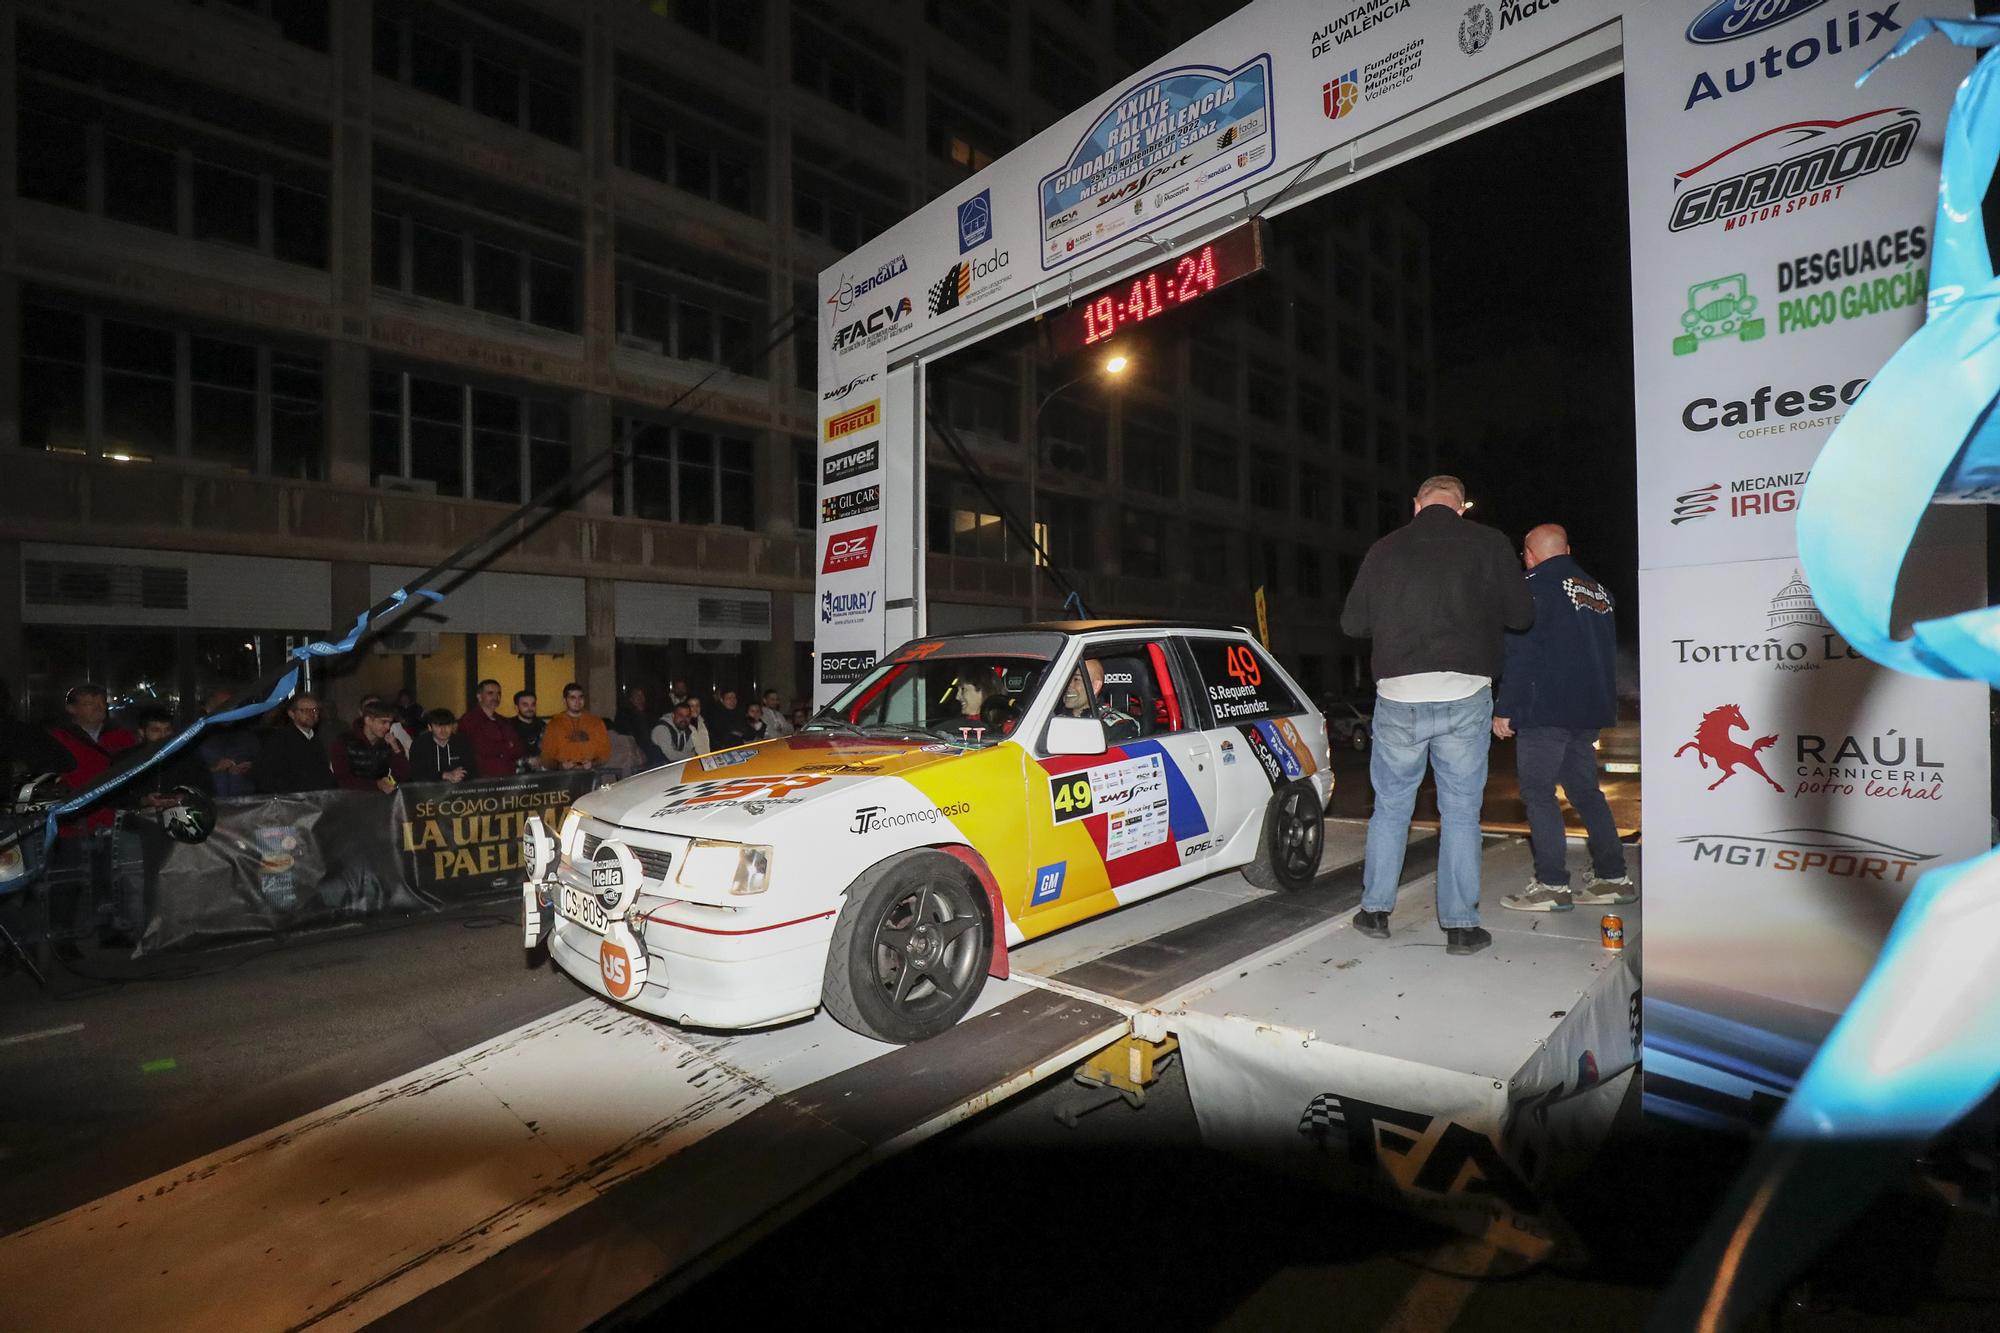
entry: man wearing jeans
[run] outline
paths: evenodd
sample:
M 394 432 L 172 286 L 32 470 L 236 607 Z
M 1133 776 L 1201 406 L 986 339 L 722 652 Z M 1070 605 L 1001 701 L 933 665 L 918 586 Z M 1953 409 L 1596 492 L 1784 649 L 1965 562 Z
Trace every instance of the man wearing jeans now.
M 1353 923 L 1365 935 L 1387 939 L 1418 787 L 1428 764 L 1436 773 L 1440 823 L 1436 910 L 1451 955 L 1471 955 L 1492 943 L 1478 916 L 1481 849 L 1479 818 L 1487 772 L 1493 678 L 1501 672 L 1504 630 L 1527 630 L 1535 611 L 1509 543 L 1500 533 L 1462 518 L 1467 505 L 1462 481 L 1438 475 L 1420 485 L 1411 524 L 1377 539 L 1367 554 L 1340 617 L 1344 634 L 1373 640 L 1371 668 L 1378 687 L 1372 727 L 1371 781 L 1376 801 L 1367 836 L 1363 901 Z
M 1611 595 L 1572 558 L 1564 528 L 1548 523 L 1529 532 L 1522 552 L 1536 610 L 1532 631 L 1507 636 L 1503 676 L 1491 728 L 1498 739 L 1515 738 L 1520 792 L 1529 819 L 1535 876 L 1524 890 L 1501 899 L 1505 908 L 1523 911 L 1567 911 L 1576 903 L 1613 905 L 1637 900 L 1611 811 L 1599 787 L 1594 743 L 1600 729 L 1615 723 L 1615 619 Z M 1556 796 L 1557 783 L 1585 823 L 1591 864 L 1581 888 L 1573 891 L 1566 863 L 1566 831 Z

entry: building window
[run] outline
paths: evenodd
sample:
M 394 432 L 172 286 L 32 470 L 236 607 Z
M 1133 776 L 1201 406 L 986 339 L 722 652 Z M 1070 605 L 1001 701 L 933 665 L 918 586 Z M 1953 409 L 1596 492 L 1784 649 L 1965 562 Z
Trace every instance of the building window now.
M 762 118 L 715 98 L 690 99 L 686 83 L 631 58 L 619 58 L 617 162 L 620 166 L 739 212 L 758 217 L 765 216 L 765 126 Z
M 235 470 L 314 480 L 324 476 L 323 371 L 318 357 L 248 341 L 198 334 L 140 320 L 83 312 L 63 305 L 27 300 L 21 305 L 21 442 L 25 447 L 132 462 L 183 459 Z
M 1231 501 L 1239 497 L 1239 448 L 1235 440 L 1217 430 L 1197 427 L 1195 434 L 1191 464 L 1193 484 L 1196 495 Z
M 1172 416 L 1127 407 L 1121 426 L 1121 455 L 1124 485 L 1155 495 L 1170 497 L 1179 493 L 1179 454 L 1176 423 Z
M 762 6 L 741 3 L 737 0 L 675 0 L 671 7 L 673 19 L 684 28 L 748 59 L 756 59 L 762 50 Z
M 400 490 L 399 482 L 416 482 L 440 495 L 516 503 L 556 482 L 568 471 L 571 460 L 569 414 L 566 403 L 377 366 L 370 375 L 371 472 L 378 486 Z
M 1398 366 L 1390 356 L 1378 355 L 1374 376 L 1374 382 L 1377 393 L 1384 401 L 1392 404 L 1399 399 Z
M 796 505 L 795 526 L 804 531 L 815 531 L 818 521 L 818 493 L 820 477 L 816 450 L 811 439 L 795 439 L 793 443 Z
M 1077 105 L 1080 99 L 1090 95 L 1087 90 L 1100 88 L 1102 84 L 1088 58 L 1088 49 L 1038 24 L 1031 35 L 1030 78 L 1034 92 L 1061 113 L 1066 113 Z
M 793 139 L 793 201 L 795 230 L 820 238 L 844 254 L 895 224 L 907 211 L 905 186 L 894 178 L 849 160 L 846 154 L 803 138 Z
M 643 250 L 621 251 L 615 318 L 621 346 L 691 361 L 720 365 L 738 373 L 763 376 L 766 367 L 756 363 L 768 314 L 762 301 L 744 293 L 741 283 L 761 289 L 755 275 L 740 275 L 727 263 L 647 242 Z
M 1053 470 L 1098 481 L 1104 478 L 1108 436 L 1108 420 L 1102 408 L 1066 395 L 1050 402 L 1041 412 L 1040 431 L 1045 463 Z
M 1302 596 L 1315 597 L 1323 596 L 1322 561 L 1321 553 L 1316 548 L 1303 546 L 1297 548 L 1295 566 L 1296 572 L 1295 591 Z
M 1008 539 L 1003 518 L 980 489 L 963 480 L 940 475 L 931 487 L 927 518 L 928 548 L 931 552 L 962 558 L 996 560 L 1015 559 L 1016 544 Z
M 1340 415 L 1340 448 L 1343 453 L 1355 457 L 1366 457 L 1370 450 L 1370 433 L 1368 427 L 1368 419 L 1358 408 L 1342 408 Z
M 963 80 L 953 80 L 932 69 L 926 109 L 927 140 L 930 153 L 975 171 L 984 169 L 1013 145 L 1005 111 L 964 91 Z
M 1332 505 L 1332 475 L 1327 469 L 1313 464 L 1305 464 L 1300 467 L 1298 488 L 1299 510 L 1301 517 L 1314 522 L 1324 522 L 1330 518 Z
M 372 224 L 372 272 L 375 285 L 569 333 L 578 328 L 576 272 L 579 252 L 567 238 L 535 233 L 511 233 L 495 222 L 463 220 L 436 203 L 377 183 L 378 206 Z
M 1251 465 L 1250 488 L 1250 500 L 1256 507 L 1278 511 L 1289 510 L 1285 465 L 1281 461 L 1270 459 L 1256 459 Z
M 328 0 L 191 0 L 192 4 L 241 23 L 275 32 L 286 40 L 322 52 L 328 50 Z
M 1120 530 L 1120 567 L 1123 574 L 1130 576 L 1159 578 L 1165 575 L 1166 523 L 1163 516 L 1151 511 L 1127 508 L 1122 511 Z
M 488 17 L 469 18 L 460 12 L 428 3 L 378 3 L 374 15 L 374 69 L 379 75 L 469 109 L 475 113 L 564 145 L 575 145 L 579 38 L 574 28 L 527 11 L 514 11 L 522 26 Z
M 1295 305 L 1295 343 L 1302 356 L 1314 362 L 1323 362 L 1326 354 L 1328 322 L 1324 309 L 1314 303 L 1300 300 Z
M 961 374 L 947 378 L 940 376 L 935 385 L 942 399 L 946 421 L 958 430 L 989 435 L 1011 440 L 1019 437 L 1019 404 L 1017 387 L 1013 382 L 984 374 Z
M 751 439 L 736 429 L 695 424 L 672 426 L 642 418 L 619 415 L 614 421 L 618 441 L 630 456 L 615 476 L 614 507 L 622 515 L 673 523 L 751 528 L 755 526 L 754 446 Z
M 1289 386 L 1284 377 L 1254 369 L 1249 376 L 1249 409 L 1253 415 L 1277 423 L 1285 423 L 1289 418 Z
M 1211 586 L 1237 587 L 1242 576 L 1241 550 L 1242 533 L 1210 525 L 1189 525 L 1189 546 L 1190 568 L 1204 575 L 1204 581 Z
M 1076 497 L 1043 494 L 1039 507 L 1043 544 L 1049 559 L 1056 566 L 1069 571 L 1090 570 L 1096 567 L 1093 521 L 1094 504 L 1089 500 Z
M 1266 538 L 1257 540 L 1254 545 L 1257 564 L 1255 578 L 1258 586 L 1262 586 L 1268 594 L 1276 594 L 1284 588 L 1280 558 L 1281 545 L 1275 540 Z
M 1225 343 L 1210 341 L 1197 341 L 1190 348 L 1189 378 L 1198 392 L 1216 401 L 1233 405 L 1237 402 L 1237 361 L 1234 349 Z
M 1297 392 L 1298 419 L 1297 423 L 1300 433 L 1313 440 L 1325 440 L 1331 428 L 1331 417 L 1328 399 L 1323 391 L 1301 384 Z
M 872 46 L 886 59 L 836 33 L 830 21 L 822 21 L 796 8 L 792 12 L 793 81 L 799 87 L 884 129 L 900 130 L 903 97 L 902 82 L 897 66 L 900 55 L 877 40 Z
M 1011 46 L 1011 17 L 1007 6 L 997 0 L 925 0 L 925 19 L 930 26 L 951 39 L 972 55 L 1002 70 L 1006 70 Z

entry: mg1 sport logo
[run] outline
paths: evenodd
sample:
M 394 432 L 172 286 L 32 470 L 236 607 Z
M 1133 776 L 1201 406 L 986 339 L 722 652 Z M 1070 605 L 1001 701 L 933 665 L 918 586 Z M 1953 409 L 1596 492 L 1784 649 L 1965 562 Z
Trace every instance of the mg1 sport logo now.
M 1890 3 L 1878 8 L 1857 8 L 1825 19 L 1823 23 L 1788 30 L 1759 54 L 1728 66 L 1695 74 L 1683 111 L 1705 102 L 1718 102 L 1731 95 L 1811 66 L 1823 57 L 1852 53 L 1903 29 L 1894 17 L 1901 4 Z M 1783 11 L 1756 28 L 1733 34 L 1743 37 L 1800 15 L 1811 5 L 1743 5 L 1736 8 L 1753 13 L 1761 8 Z M 1714 8 L 1689 27 L 1690 40 L 1702 22 L 1715 12 Z
M 1688 835 L 1677 840 L 1691 860 L 1699 865 L 1816 874 L 1831 877 L 1901 884 L 1913 881 L 1925 863 L 1938 859 L 1939 853 L 1915 850 L 1887 842 L 1817 827 L 1786 827 L 1755 834 L 1716 832 Z
M 879 442 L 871 442 L 826 457 L 822 463 L 822 485 L 828 486 L 874 471 L 879 465 Z
M 850 435 L 880 425 L 880 399 L 873 399 L 853 409 L 826 417 L 823 422 L 824 443 L 831 443 Z
M 1726 232 L 1788 216 L 1839 199 L 1847 187 L 1867 177 L 1905 164 L 1921 130 L 1921 118 L 1915 110 L 1890 106 L 1841 119 L 1798 120 L 1777 125 L 1725 147 L 1704 160 L 1675 174 L 1676 196 L 1669 213 L 1668 231 L 1679 232 L 1719 222 Z
M 821 522 L 829 524 L 861 516 L 879 509 L 880 485 L 870 485 L 855 490 L 823 498 L 821 508 Z
M 819 619 L 821 625 L 842 625 L 856 623 L 865 619 L 875 612 L 879 592 L 871 590 L 864 592 L 840 593 L 822 592 Z
M 877 531 L 876 524 L 829 536 L 820 573 L 827 574 L 866 567 L 872 559 L 872 550 Z

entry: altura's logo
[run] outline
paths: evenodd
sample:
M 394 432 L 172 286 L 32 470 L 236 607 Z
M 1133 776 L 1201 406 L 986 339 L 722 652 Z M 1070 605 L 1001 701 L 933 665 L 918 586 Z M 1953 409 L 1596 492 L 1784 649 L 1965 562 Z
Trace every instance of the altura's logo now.
M 1675 759 L 1693 749 L 1702 768 L 1707 769 L 1712 760 L 1722 773 L 1707 789 L 1713 791 L 1729 778 L 1739 767 L 1755 772 L 1782 794 L 1786 790 L 1764 770 L 1757 755 L 1777 742 L 1777 734 L 1760 737 L 1746 745 L 1736 740 L 1730 733 L 1736 730 L 1749 731 L 1749 726 L 1739 705 L 1729 704 L 1711 710 L 1702 716 L 1694 738 L 1674 752 Z

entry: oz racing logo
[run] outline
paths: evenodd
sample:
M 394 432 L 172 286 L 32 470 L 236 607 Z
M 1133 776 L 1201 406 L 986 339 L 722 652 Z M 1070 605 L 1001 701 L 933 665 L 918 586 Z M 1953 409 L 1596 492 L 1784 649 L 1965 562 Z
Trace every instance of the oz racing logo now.
M 823 574 L 866 567 L 872 559 L 872 549 L 877 531 L 877 524 L 829 536 L 821 570 Z

